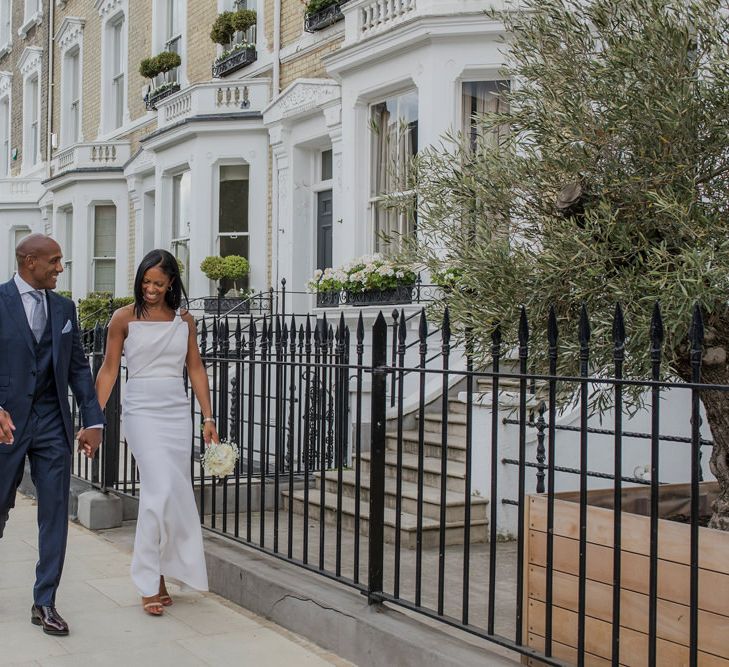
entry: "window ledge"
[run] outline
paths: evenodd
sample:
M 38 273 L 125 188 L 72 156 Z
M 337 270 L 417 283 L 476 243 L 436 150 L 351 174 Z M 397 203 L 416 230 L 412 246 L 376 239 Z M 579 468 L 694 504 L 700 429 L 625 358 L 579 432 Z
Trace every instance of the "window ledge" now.
M 4 56 L 9 53 L 10 53 L 11 49 L 12 42 L 8 41 L 0 47 L 0 58 Z
M 24 38 L 28 35 L 27 34 L 33 26 L 38 25 L 42 22 L 43 15 L 42 10 L 39 10 L 25 20 L 18 30 L 18 35 Z

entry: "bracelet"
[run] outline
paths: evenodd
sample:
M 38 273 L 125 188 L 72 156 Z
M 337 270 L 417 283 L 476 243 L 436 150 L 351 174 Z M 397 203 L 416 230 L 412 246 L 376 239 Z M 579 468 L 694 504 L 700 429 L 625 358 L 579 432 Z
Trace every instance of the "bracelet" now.
M 215 419 L 212 417 L 205 417 L 202 421 L 204 422 L 202 423 L 210 422 L 215 423 Z

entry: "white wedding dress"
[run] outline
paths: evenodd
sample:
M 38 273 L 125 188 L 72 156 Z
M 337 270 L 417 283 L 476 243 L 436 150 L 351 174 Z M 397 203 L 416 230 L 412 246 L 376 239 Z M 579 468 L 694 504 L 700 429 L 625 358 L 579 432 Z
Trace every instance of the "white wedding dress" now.
M 209 590 L 200 522 L 191 484 L 191 462 L 192 424 L 189 399 L 184 391 L 183 372 L 187 351 L 189 332 L 188 324 L 181 318 L 178 310 L 172 322 L 133 321 L 129 323 L 124 349 L 128 372 L 122 407 L 122 419 L 124 434 L 136 460 L 140 478 L 139 508 L 131 570 L 131 576 L 140 594 L 147 597 L 158 594 L 160 574 L 182 585 L 199 590 Z

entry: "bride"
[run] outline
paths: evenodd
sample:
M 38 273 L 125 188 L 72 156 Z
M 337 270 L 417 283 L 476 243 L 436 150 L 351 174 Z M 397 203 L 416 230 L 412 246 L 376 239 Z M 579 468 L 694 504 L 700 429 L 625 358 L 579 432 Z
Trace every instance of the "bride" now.
M 105 407 L 117 378 L 122 352 L 126 358 L 128 375 L 122 409 L 124 435 L 136 459 L 140 477 L 139 507 L 131 571 L 132 579 L 142 597 L 143 608 L 149 614 L 159 616 L 172 601 L 165 586 L 165 576 L 197 590 L 207 590 L 208 584 L 201 530 L 191 482 L 190 456 L 192 439 L 192 425 L 190 405 L 183 383 L 183 371 L 185 366 L 203 415 L 203 437 L 206 444 L 219 440 L 211 410 L 208 378 L 198 350 L 195 321 L 187 311 L 179 311 L 184 291 L 176 258 L 166 250 L 153 250 L 144 257 L 137 271 L 134 286 L 135 302 L 116 311 L 109 325 L 105 358 L 97 377 L 96 388 L 100 406 Z

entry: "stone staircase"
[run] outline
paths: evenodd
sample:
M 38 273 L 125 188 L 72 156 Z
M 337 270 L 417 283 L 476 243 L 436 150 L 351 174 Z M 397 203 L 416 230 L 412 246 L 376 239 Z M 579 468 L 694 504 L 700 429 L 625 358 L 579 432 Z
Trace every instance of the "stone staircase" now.
M 446 484 L 446 513 L 445 540 L 447 545 L 463 544 L 465 521 L 466 455 L 466 435 L 465 404 L 455 399 L 449 401 Z M 422 537 L 424 548 L 435 548 L 440 544 L 441 444 L 442 419 L 440 414 L 430 414 L 426 412 L 424 416 L 423 530 Z M 415 548 L 417 543 L 418 461 L 419 435 L 417 429 L 402 431 L 402 470 L 400 539 L 403 548 Z M 384 535 L 386 543 L 394 543 L 396 532 L 397 437 L 396 424 L 391 421 L 386 440 L 385 520 Z M 332 470 L 323 475 L 319 472 L 314 474 L 314 487 L 308 490 L 309 517 L 319 518 L 322 483 L 324 487 L 325 520 L 328 525 L 336 525 L 337 509 L 337 470 Z M 350 531 L 355 531 L 356 473 L 353 467 L 343 471 L 342 502 L 342 527 Z M 488 530 L 487 499 L 479 496 L 471 496 L 470 542 L 486 542 Z M 370 477 L 370 452 L 360 454 L 360 534 L 367 534 L 368 528 Z M 285 509 L 292 501 L 295 514 L 304 514 L 305 491 L 299 488 L 289 497 L 288 491 L 283 492 Z M 421 417 L 416 414 L 416 424 Z

